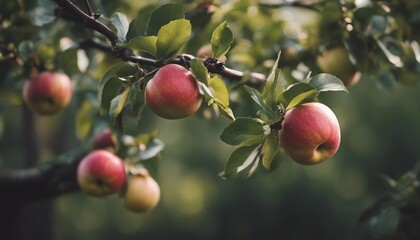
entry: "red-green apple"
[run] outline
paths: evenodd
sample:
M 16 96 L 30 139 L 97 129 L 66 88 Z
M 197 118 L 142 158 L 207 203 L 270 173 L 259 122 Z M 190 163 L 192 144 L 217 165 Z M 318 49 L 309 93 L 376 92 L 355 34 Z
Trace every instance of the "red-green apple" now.
M 77 180 L 81 189 L 88 195 L 96 197 L 103 197 L 114 193 L 120 190 L 124 185 L 126 181 L 126 175 L 124 163 L 119 157 L 108 151 L 104 150 L 94 150 L 83 158 L 80 163 L 77 170 Z
M 35 112 L 44 115 L 49 115 L 54 114 L 62 110 L 67 107 L 70 102 L 72 95 L 72 83 L 70 79 L 66 74 L 59 72 L 54 72 L 46 71 L 41 73 L 26 81 L 25 82 L 23 88 L 23 97 L 26 104 Z
M 333 156 L 338 150 L 340 143 L 340 129 L 338 121 L 332 110 L 324 104 L 316 102 L 311 102 L 299 105 L 291 109 L 286 112 L 282 123 L 282 127 L 279 133 L 279 137 L 281 146 L 285 151 L 295 162 L 306 165 L 312 165 L 320 163 Z
M 170 119 L 178 119 L 187 117 L 193 115 L 200 107 L 202 99 L 199 90 L 198 82 L 190 72 L 182 66 L 175 64 L 169 64 L 160 68 L 152 79 L 147 83 L 146 90 L 146 100 L 147 104 L 154 113 L 163 118 Z
M 117 141 L 115 136 L 110 129 L 103 129 L 95 134 L 93 138 L 92 144 L 94 149 L 105 149 L 110 150 L 108 149 L 113 149 L 116 147 Z
M 137 174 L 129 177 L 127 184 L 127 189 L 122 198 L 124 206 L 129 210 L 137 213 L 144 212 L 155 207 L 158 203 L 160 199 L 160 188 L 157 182 L 148 174 Z
M 341 79 L 346 87 L 350 87 L 354 85 L 360 80 L 361 74 L 350 61 L 348 51 L 343 47 L 334 47 L 336 48 L 329 49 L 325 51 L 317 57 L 317 63 L 322 71 L 333 75 Z

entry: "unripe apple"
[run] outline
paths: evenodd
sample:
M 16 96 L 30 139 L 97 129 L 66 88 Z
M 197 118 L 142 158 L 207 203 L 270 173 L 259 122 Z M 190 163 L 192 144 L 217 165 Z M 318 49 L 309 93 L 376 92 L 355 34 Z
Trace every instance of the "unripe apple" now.
M 72 95 L 72 83 L 70 79 L 66 74 L 59 72 L 55 72 L 45 71 L 26 81 L 25 82 L 23 88 L 23 97 L 25 102 L 34 112 L 45 115 L 49 115 L 54 114 L 64 109 L 69 105 Z
M 144 212 L 155 207 L 158 203 L 160 199 L 160 188 L 157 182 L 148 174 L 138 174 L 130 176 L 127 182 L 127 187 L 126 191 L 123 196 L 123 203 L 126 208 L 131 211 L 139 213 Z
M 333 156 L 338 150 L 340 143 L 340 129 L 338 121 L 332 110 L 322 103 L 315 102 L 311 102 L 296 106 L 286 112 L 282 123 L 282 127 L 279 133 L 279 137 L 281 146 L 290 157 L 296 162 L 305 165 L 312 165 L 320 163 Z
M 93 138 L 92 144 L 94 149 L 113 149 L 116 147 L 117 141 L 115 136 L 110 129 L 103 129 L 95 134 Z
M 176 64 L 169 64 L 160 68 L 152 79 L 147 83 L 146 90 L 146 101 L 151 110 L 160 117 L 168 119 L 178 119 L 187 117 L 193 115 L 199 108 L 201 104 L 201 97 L 197 80 L 194 77 L 188 70 L 181 66 Z
M 325 51 L 317 57 L 317 63 L 322 71 L 333 75 L 341 79 L 344 85 L 348 87 L 355 85 L 359 81 L 361 74 L 350 61 L 348 51 L 343 47 L 336 47 Z
M 114 193 L 120 190 L 124 185 L 126 181 L 126 175 L 124 163 L 119 157 L 108 151 L 104 150 L 94 150 L 83 158 L 80 163 L 77 170 L 77 180 L 82 190 L 88 195 L 96 197 L 103 197 Z

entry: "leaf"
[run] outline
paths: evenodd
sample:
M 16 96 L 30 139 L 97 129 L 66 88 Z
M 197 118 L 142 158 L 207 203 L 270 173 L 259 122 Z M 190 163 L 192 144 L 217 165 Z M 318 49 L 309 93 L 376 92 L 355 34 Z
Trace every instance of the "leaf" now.
M 238 118 L 233 122 L 226 128 L 225 128 L 220 137 L 222 141 L 228 144 L 233 145 L 249 146 L 262 143 L 265 137 L 264 132 L 263 124 L 257 120 L 252 118 Z
M 224 81 L 218 77 L 216 76 L 208 80 L 208 82 L 209 86 L 213 93 L 213 95 L 216 101 L 226 107 L 229 107 L 229 94 Z
M 122 81 L 117 78 L 123 77 L 130 76 L 136 73 L 137 69 L 133 66 L 124 62 L 122 62 L 117 64 L 112 67 L 105 73 L 100 82 L 98 89 L 98 95 L 99 101 L 101 105 L 100 112 L 103 115 L 109 112 L 109 105 L 112 99 L 119 94 L 119 91 L 122 85 Z
M 344 86 L 342 81 L 338 78 L 330 74 L 325 73 L 321 73 L 313 77 L 308 83 L 310 85 L 315 88 L 318 92 L 335 91 L 341 91 L 348 92 L 347 88 Z
M 393 236 L 394 236 L 395 233 L 398 227 L 400 221 L 401 215 L 399 211 L 396 207 L 392 206 L 391 207 L 385 208 L 380 211 L 379 215 L 372 217 L 369 221 L 369 225 L 371 229 L 373 235 L 379 239 L 387 239 Z
M 219 110 L 222 114 L 223 115 L 229 119 L 231 120 L 235 120 L 235 117 L 233 112 L 231 108 L 229 107 L 227 107 L 223 105 L 220 105 L 217 101 L 216 103 L 217 105 Z
M 110 18 L 112 25 L 116 28 L 117 32 L 117 36 L 119 41 L 123 43 L 126 41 L 126 35 L 128 31 L 129 27 L 129 23 L 127 18 L 124 14 L 117 12 L 113 14 L 112 14 Z
M 159 31 L 157 37 L 157 57 L 160 59 L 169 59 L 175 57 L 180 53 L 182 49 L 187 43 L 190 37 L 191 33 L 191 25 L 189 20 L 182 19 L 178 19 L 170 22 L 162 27 Z
M 128 100 L 131 93 L 131 88 L 129 87 L 127 87 L 123 92 L 114 98 L 113 98 L 111 102 L 110 107 L 109 115 L 110 115 L 112 119 L 116 119 L 120 114 L 127 103 L 127 99 Z
M 144 36 L 146 31 L 146 24 L 151 14 L 151 12 L 157 7 L 154 5 L 149 5 L 145 7 L 140 9 L 137 14 L 135 18 L 130 22 L 128 31 L 126 36 L 126 40 L 128 41 L 138 36 Z
M 75 126 L 76 134 L 79 139 L 84 142 L 87 141 L 90 132 L 92 131 L 93 123 L 92 119 L 97 111 L 97 107 L 94 105 L 92 100 L 88 99 L 84 101 L 83 102 L 80 107 L 76 114 L 75 122 Z
M 151 14 L 147 24 L 146 31 L 146 35 L 149 36 L 153 35 L 156 36 L 160 30 L 162 26 L 163 26 L 174 20 L 181 19 L 183 19 L 185 16 L 182 4 L 176 3 L 170 3 L 161 6 L 155 9 Z
M 203 61 L 197 58 L 193 59 L 190 62 L 191 71 L 196 78 L 198 80 L 208 86 L 208 71 L 206 67 L 204 66 Z
M 225 178 L 230 178 L 234 176 L 248 167 L 259 158 L 259 150 L 261 146 L 260 144 L 258 145 L 246 146 L 236 149 L 230 156 L 225 165 L 224 171 L 220 175 Z
M 232 32 L 228 26 L 226 21 L 225 21 L 219 25 L 214 31 L 211 38 L 211 43 L 213 54 L 213 58 L 218 58 L 221 56 L 225 55 L 229 50 L 233 41 L 233 34 Z
M 151 159 L 157 156 L 164 148 L 165 144 L 159 139 L 155 138 L 150 141 L 145 150 L 140 150 L 139 156 L 141 160 L 144 160 Z
M 214 103 L 214 95 L 211 89 L 205 84 L 201 82 L 199 82 L 199 86 L 200 90 L 204 95 L 204 98 L 206 102 L 210 105 Z
M 308 84 L 301 82 L 290 86 L 281 96 L 286 107 L 286 111 L 298 105 L 306 100 L 312 99 L 316 98 L 319 94 L 319 93 L 315 88 Z
M 258 106 L 260 106 L 260 107 L 263 112 L 269 119 L 273 119 L 277 118 L 276 114 L 265 102 L 261 93 L 256 90 L 256 89 L 246 86 L 244 86 L 244 89 L 249 93 L 251 97 Z
M 267 104 L 271 109 L 275 109 L 277 106 L 280 94 L 284 91 L 285 85 L 285 83 L 281 83 L 279 80 L 280 73 L 280 69 L 278 66 L 281 55 L 280 51 L 276 60 L 273 66 L 269 75 L 266 80 L 266 84 L 265 85 L 262 94 L 263 98 Z
M 132 39 L 127 43 L 127 47 L 129 48 L 150 54 L 156 57 L 157 48 L 156 44 L 157 40 L 157 37 L 155 36 L 140 36 Z
M 23 61 L 27 61 L 32 55 L 35 49 L 35 46 L 33 42 L 28 40 L 24 41 L 22 41 L 18 46 L 18 55 Z
M 276 135 L 278 131 L 272 131 L 270 134 L 265 137 L 264 142 L 262 148 L 262 165 L 263 165 L 265 169 L 270 170 L 271 168 L 272 162 L 277 154 L 279 153 L 279 145 L 278 140 Z

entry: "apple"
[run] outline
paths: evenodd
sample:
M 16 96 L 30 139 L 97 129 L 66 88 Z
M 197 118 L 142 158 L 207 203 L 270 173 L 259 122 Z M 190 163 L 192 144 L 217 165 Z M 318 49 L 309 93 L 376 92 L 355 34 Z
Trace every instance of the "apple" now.
M 310 102 L 299 105 L 287 111 L 281 125 L 282 127 L 279 132 L 279 138 L 281 146 L 290 157 L 296 162 L 305 165 L 312 165 L 320 163 L 333 156 L 338 150 L 340 143 L 340 127 L 337 119 L 332 110 L 322 103 L 314 102 Z
M 69 105 L 72 95 L 72 83 L 70 79 L 66 74 L 59 72 L 54 72 L 46 71 L 40 73 L 29 80 L 25 81 L 23 88 L 23 97 L 25 102 L 31 110 L 39 114 L 45 115 L 49 115 L 54 114 L 64 109 Z
M 201 96 L 199 90 L 199 84 L 190 71 L 179 65 L 175 64 L 169 64 L 160 68 L 152 79 L 146 84 L 146 103 L 154 113 L 163 118 L 170 119 L 176 119 L 185 118 L 194 114 L 199 108 L 201 104 Z
M 116 137 L 115 136 L 110 129 L 103 129 L 95 134 L 93 138 L 92 144 L 94 149 L 105 149 L 110 150 L 115 148 L 117 143 Z
M 360 80 L 361 74 L 350 61 L 348 51 L 343 47 L 336 47 L 325 51 L 317 57 L 317 63 L 322 71 L 333 75 L 341 79 L 346 87 L 350 87 L 356 84 Z
M 124 206 L 129 210 L 137 213 L 144 212 L 153 208 L 157 205 L 160 199 L 160 188 L 157 182 L 148 174 L 137 174 L 130 176 L 127 182 L 127 188 L 122 198 Z
M 126 181 L 126 175 L 124 163 L 119 157 L 108 151 L 100 149 L 101 150 L 94 150 L 83 158 L 77 168 L 77 180 L 80 187 L 86 194 L 96 197 L 103 197 L 114 193 L 120 190 L 124 185 Z

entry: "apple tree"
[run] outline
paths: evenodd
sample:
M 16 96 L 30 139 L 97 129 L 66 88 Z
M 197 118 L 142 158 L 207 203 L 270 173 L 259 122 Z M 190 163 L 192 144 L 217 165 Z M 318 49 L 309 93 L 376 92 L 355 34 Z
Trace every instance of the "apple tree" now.
M 225 164 L 214 174 L 225 180 L 251 178 L 258 173 L 269 174 L 281 167 L 281 162 L 290 160 L 303 165 L 315 165 L 334 157 L 341 143 L 340 120 L 323 101 L 324 97 L 347 93 L 361 81 L 376 81 L 380 87 L 388 90 L 416 85 L 420 67 L 420 14 L 420 4 L 416 0 L 352 1 L 303 1 L 185 1 L 162 4 L 130 1 L 113 2 L 82 0 L 38 0 L 34 1 L 1 1 L 0 6 L 0 95 L 0 122 L 10 123 L 8 114 L 20 109 L 19 121 L 22 141 L 21 164 L 0 167 L 0 190 L 6 195 L 1 198 L 0 235 L 23 240 L 26 234 L 21 225 L 23 216 L 16 213 L 17 209 L 23 209 L 27 204 L 81 190 L 86 195 L 99 198 L 114 194 L 121 196 L 123 206 L 135 213 L 149 211 L 156 207 L 162 194 L 158 176 L 160 164 L 165 164 L 165 147 L 172 147 L 159 138 L 159 126 L 147 128 L 154 119 L 173 119 L 198 118 L 203 126 L 218 121 L 226 125 L 217 138 L 210 141 L 220 141 L 232 146 L 231 153 L 225 157 Z M 388 179 L 395 192 L 382 198 L 361 214 L 360 223 L 368 233 L 378 231 L 382 238 L 420 235 L 403 221 L 408 207 L 419 210 L 417 170 L 412 170 L 399 182 Z M 0 158 L 17 157 L 8 155 L 0 150 Z M 50 206 L 37 206 L 42 211 L 50 211 Z M 53 139 L 49 144 L 42 142 L 43 137 Z M 66 135 L 73 135 L 72 141 L 66 143 Z M 410 216 L 419 224 L 420 216 Z

